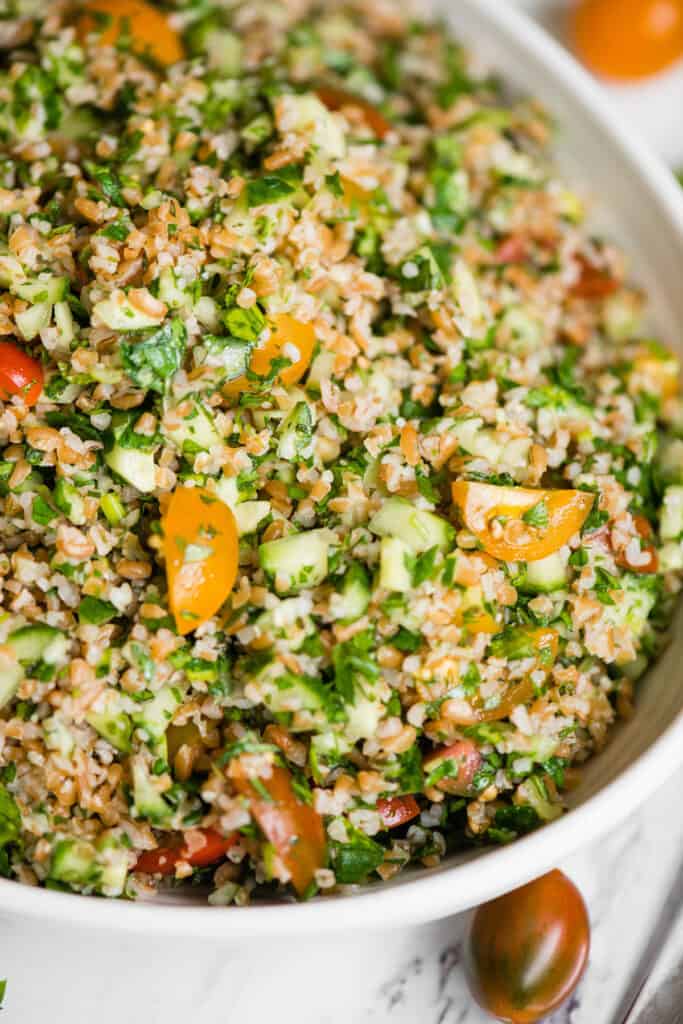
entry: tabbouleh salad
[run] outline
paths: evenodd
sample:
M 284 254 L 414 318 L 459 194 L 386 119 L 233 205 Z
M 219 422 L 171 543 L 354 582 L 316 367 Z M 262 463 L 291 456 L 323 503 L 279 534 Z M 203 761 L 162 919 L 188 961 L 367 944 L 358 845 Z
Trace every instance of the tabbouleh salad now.
M 557 176 L 551 153 L 554 125 L 536 101 L 511 99 L 443 29 L 386 0 L 316 4 L 306 0 L 180 0 L 164 8 L 135 0 L 94 0 L 86 6 L 7 0 L 0 26 L 0 589 L 0 872 L 27 884 L 114 897 L 139 897 L 186 878 L 208 885 L 214 906 L 325 892 L 393 876 L 410 864 L 433 866 L 450 851 L 512 840 L 559 816 L 584 760 L 606 743 L 615 718 L 631 714 L 635 683 L 662 648 L 683 570 L 683 418 L 676 358 L 643 330 L 644 295 L 628 283 L 623 254 L 586 227 L 583 200 Z

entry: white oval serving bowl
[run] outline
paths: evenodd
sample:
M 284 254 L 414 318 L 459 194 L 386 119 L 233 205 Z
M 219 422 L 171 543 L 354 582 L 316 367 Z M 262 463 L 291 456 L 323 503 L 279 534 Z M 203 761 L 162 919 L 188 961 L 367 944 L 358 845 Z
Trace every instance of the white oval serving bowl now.
M 679 684 L 683 654 L 683 634 L 679 634 L 640 688 L 635 718 L 616 729 L 606 750 L 588 764 L 580 787 L 572 793 L 570 814 L 509 846 L 475 852 L 445 861 L 437 868 L 406 873 L 389 883 L 373 885 L 352 895 L 316 899 L 306 904 L 266 905 L 225 909 L 211 908 L 191 890 L 151 901 L 134 903 L 55 893 L 0 879 L 0 913 L 79 925 L 171 935 L 224 938 L 269 937 L 337 930 L 414 924 L 467 909 L 538 876 L 621 821 L 683 762 L 683 685 Z M 577 178 L 596 198 L 599 216 L 630 254 L 633 275 L 651 294 L 654 321 L 663 342 L 682 348 L 678 325 L 683 325 L 683 194 L 668 171 L 634 139 L 627 126 L 618 124 L 606 98 L 588 76 L 549 36 L 504 0 L 442 0 L 434 5 L 444 13 L 458 37 L 516 88 L 543 100 L 560 124 L 559 162 L 570 178 Z

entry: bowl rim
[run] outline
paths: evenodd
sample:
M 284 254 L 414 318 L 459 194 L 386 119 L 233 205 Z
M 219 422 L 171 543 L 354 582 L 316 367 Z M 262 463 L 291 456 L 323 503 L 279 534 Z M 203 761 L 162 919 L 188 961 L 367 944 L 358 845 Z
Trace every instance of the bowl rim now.
M 171 936 L 181 934 L 198 938 L 229 939 L 259 938 L 416 924 L 442 918 L 493 898 L 544 873 L 578 849 L 612 829 L 683 764 L 683 709 L 657 738 L 624 772 L 565 816 L 510 845 L 494 849 L 452 867 L 443 866 L 432 873 L 403 878 L 396 886 L 379 884 L 344 897 L 287 905 L 255 905 L 223 912 L 212 906 L 180 906 L 159 900 L 137 901 L 109 900 L 51 891 L 0 878 L 0 909 L 2 913 L 68 925 Z M 569 53 L 522 10 L 496 0 L 459 0 L 461 7 L 470 9 L 524 48 L 578 101 L 605 133 L 615 150 L 638 174 L 670 219 L 672 230 L 683 241 L 683 193 L 664 163 L 620 121 L 609 99 Z

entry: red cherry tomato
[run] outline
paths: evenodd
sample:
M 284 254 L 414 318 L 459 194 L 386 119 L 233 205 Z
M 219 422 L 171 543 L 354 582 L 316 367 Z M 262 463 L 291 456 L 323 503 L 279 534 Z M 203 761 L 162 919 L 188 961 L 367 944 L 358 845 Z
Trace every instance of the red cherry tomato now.
M 579 256 L 580 276 L 572 288 L 572 295 L 578 298 L 589 300 L 598 300 L 603 299 L 614 293 L 619 287 L 619 282 L 612 277 L 607 270 L 597 267 L 584 258 Z
M 436 787 L 450 794 L 462 796 L 471 795 L 473 779 L 482 764 L 482 755 L 476 744 L 471 739 L 461 739 L 448 746 L 439 749 L 425 758 L 423 768 L 428 774 L 445 764 L 449 770 L 435 783 Z
M 480 907 L 473 915 L 467 945 L 467 969 L 470 988 L 477 1002 L 490 1014 L 510 1024 L 534 1024 L 547 1016 L 566 1000 L 578 984 L 587 964 L 590 941 L 589 921 L 585 905 L 579 891 L 562 872 L 553 871 L 535 881 Z
M 34 405 L 37 401 L 42 391 L 43 385 L 43 371 L 39 362 L 25 353 L 21 348 L 11 342 L 1 341 L 0 346 L 0 400 L 7 400 L 10 395 L 20 395 L 27 406 Z
M 385 827 L 389 829 L 401 826 L 419 816 L 420 810 L 418 803 L 412 795 L 407 795 L 388 798 L 379 799 L 376 806 Z
M 178 836 L 176 845 L 167 844 L 141 854 L 137 861 L 135 870 L 149 874 L 173 875 L 178 862 L 185 861 L 194 867 L 205 867 L 222 859 L 226 853 L 237 841 L 237 836 L 233 835 L 226 838 L 212 828 L 191 830 Z
M 598 74 L 617 79 L 636 79 L 654 74 L 667 67 L 683 55 L 683 5 L 680 0 L 607 0 L 580 0 L 571 14 L 570 31 L 577 54 L 588 67 Z

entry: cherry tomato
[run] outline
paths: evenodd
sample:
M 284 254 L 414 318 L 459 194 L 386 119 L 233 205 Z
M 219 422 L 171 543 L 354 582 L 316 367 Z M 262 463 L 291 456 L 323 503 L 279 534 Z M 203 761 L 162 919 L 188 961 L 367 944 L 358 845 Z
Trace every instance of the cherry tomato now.
M 342 89 L 334 87 L 322 87 L 317 90 L 317 96 L 330 111 L 339 111 L 345 108 L 355 108 L 361 111 L 367 125 L 379 139 L 384 139 L 391 130 L 391 125 L 387 120 L 374 106 L 364 99 L 354 94 Z
M 580 0 L 570 15 L 570 31 L 577 54 L 587 66 L 597 74 L 616 79 L 636 79 L 654 74 L 664 69 L 683 55 L 683 6 L 679 0 L 606 0 Z
M 419 816 L 420 810 L 418 803 L 412 795 L 400 796 L 380 799 L 377 801 L 376 808 L 382 819 L 384 826 L 389 829 L 401 826 Z
M 586 907 L 578 890 L 564 874 L 556 870 L 533 882 L 480 907 L 473 915 L 467 942 L 467 970 L 470 987 L 475 999 L 485 1010 L 500 1020 L 517 1024 L 533 1024 L 547 1016 L 567 999 L 580 981 L 588 960 L 590 941 L 590 929 Z
M 304 896 L 314 879 L 315 871 L 325 865 L 327 856 L 325 834 L 322 818 L 311 805 L 301 800 L 294 790 L 289 772 L 283 767 L 273 766 L 269 777 L 252 778 L 237 765 L 233 765 L 230 774 L 238 791 L 249 798 L 251 813 L 290 875 L 291 882 L 299 896 Z
M 166 15 L 142 0 L 88 0 L 77 22 L 77 36 L 82 43 L 91 34 L 96 32 L 100 46 L 115 46 L 122 37 L 128 40 L 132 52 L 142 56 L 148 56 L 160 64 L 168 66 L 183 60 L 185 55 L 181 39 L 171 26 Z
M 163 521 L 164 549 L 170 606 L 179 633 L 184 636 L 212 617 L 219 609 L 231 591 L 236 578 L 238 563 L 238 532 L 232 511 L 213 494 L 202 488 L 178 487 L 172 496 Z
M 236 834 L 225 838 L 212 828 L 189 830 L 185 833 L 180 833 L 176 838 L 175 844 L 171 843 L 143 853 L 139 856 L 134 870 L 150 874 L 174 875 L 177 862 L 185 861 L 194 867 L 204 867 L 221 860 L 237 840 Z
M 580 274 L 571 291 L 573 296 L 588 300 L 598 300 L 603 299 L 614 293 L 619 287 L 619 282 L 605 269 L 596 266 L 581 256 L 578 261 L 580 269 Z
M 629 390 L 635 393 L 643 389 L 648 391 L 665 401 L 678 395 L 680 390 L 680 366 L 678 361 L 672 353 L 665 354 L 643 347 L 637 354 L 633 360 L 633 371 L 629 381 Z
M 457 480 L 452 486 L 453 499 L 460 508 L 467 528 L 477 537 L 488 554 L 505 561 L 537 561 L 560 549 L 582 526 L 594 503 L 594 494 L 573 490 L 551 490 L 510 487 Z M 536 517 L 528 515 L 534 507 L 539 509 Z
M 0 346 L 0 400 L 6 401 L 11 395 L 22 396 L 25 405 L 30 406 L 36 403 L 42 391 L 44 378 L 42 368 L 39 362 L 25 353 L 21 348 L 11 342 L 1 341 Z
M 468 726 L 483 722 L 498 721 L 508 718 L 514 708 L 532 700 L 536 691 L 536 686 L 530 674 L 511 684 L 495 707 L 486 708 L 478 695 L 470 699 L 470 709 L 459 714 L 449 711 L 449 721 L 457 725 Z M 519 627 L 518 632 L 526 634 L 534 651 L 538 652 L 536 663 L 531 671 L 542 671 L 547 674 L 552 668 L 557 658 L 558 644 L 558 634 L 556 630 L 546 627 L 533 628 Z
M 270 373 L 272 361 L 285 356 L 291 360 L 291 364 L 280 371 L 277 379 L 286 386 L 291 386 L 297 383 L 305 373 L 310 363 L 315 343 L 315 332 L 312 324 L 299 321 L 286 314 L 278 314 L 269 319 L 271 331 L 268 340 L 262 345 L 254 349 L 251 355 L 249 369 L 260 377 L 265 377 Z M 241 377 L 226 384 L 223 389 L 227 395 L 236 395 L 252 390 L 252 383 L 245 377 Z
M 658 556 L 653 544 L 641 545 L 641 554 L 648 554 L 648 561 L 634 566 L 629 562 L 624 550 L 617 553 L 615 560 L 618 565 L 630 571 L 640 573 L 656 573 L 658 568 Z M 636 530 L 640 537 L 646 541 L 650 539 L 653 533 L 651 525 L 646 517 L 636 514 L 633 518 Z
M 473 779 L 481 765 L 482 755 L 476 744 L 471 739 L 463 739 L 436 751 L 424 759 L 424 770 L 428 775 L 445 763 L 450 762 L 448 774 L 434 783 L 437 788 L 454 795 L 466 796 L 471 794 Z

